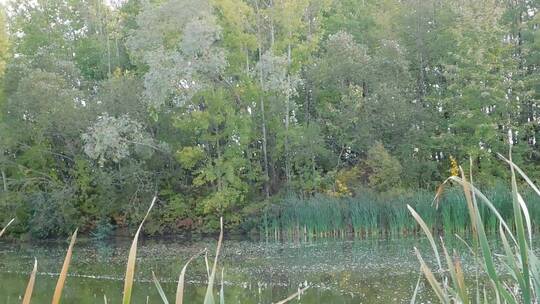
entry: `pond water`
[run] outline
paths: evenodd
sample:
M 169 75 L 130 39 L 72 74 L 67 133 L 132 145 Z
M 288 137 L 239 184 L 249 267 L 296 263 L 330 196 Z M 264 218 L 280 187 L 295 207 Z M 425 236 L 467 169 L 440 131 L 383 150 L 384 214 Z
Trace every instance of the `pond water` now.
M 428 261 L 433 262 L 429 254 L 429 247 L 425 239 L 372 240 L 322 240 L 307 242 L 271 242 L 225 239 L 223 251 L 219 262 L 224 268 L 224 291 L 226 303 L 274 303 L 297 291 L 298 286 L 306 284 L 313 286 L 305 292 L 299 301 L 295 300 L 290 303 L 409 303 L 418 278 L 418 263 L 412 247 L 419 246 Z M 118 238 L 104 242 L 78 239 L 63 296 L 63 303 L 103 303 L 103 296 L 107 296 L 109 303 L 120 303 L 125 265 L 131 240 L 126 238 Z M 67 247 L 67 242 L 16 242 L 0 241 L 0 303 L 19 303 L 26 286 L 34 257 L 38 259 L 38 274 L 34 291 L 33 303 L 46 303 L 50 301 Z M 189 257 L 206 248 L 214 252 L 216 244 L 215 239 L 190 240 L 168 238 L 164 239 L 141 239 L 139 245 L 133 303 L 162 303 L 151 279 L 154 270 L 169 298 L 173 302 L 178 276 L 183 265 Z M 186 303 L 202 303 L 205 291 L 206 271 L 204 258 L 199 258 L 190 265 L 187 272 Z M 431 303 L 434 299 L 428 287 L 423 285 L 416 303 Z M 463 256 L 465 267 L 470 257 Z

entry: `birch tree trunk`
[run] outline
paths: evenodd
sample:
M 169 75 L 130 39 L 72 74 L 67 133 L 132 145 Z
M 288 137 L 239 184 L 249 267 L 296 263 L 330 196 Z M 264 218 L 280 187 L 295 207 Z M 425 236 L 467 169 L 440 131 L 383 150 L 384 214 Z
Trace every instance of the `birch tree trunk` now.
M 269 185 L 270 180 L 269 177 L 269 170 L 267 150 L 267 145 L 266 122 L 265 114 L 264 95 L 264 86 L 263 69 L 262 64 L 260 64 L 259 75 L 259 80 L 261 89 L 260 96 L 260 102 L 259 102 L 261 114 L 262 142 L 265 181 L 264 189 L 267 200 L 270 196 Z M 263 46 L 262 39 L 261 20 L 259 2 L 258 0 L 256 1 L 257 17 L 257 29 L 259 44 L 258 50 L 259 60 L 261 60 L 262 56 L 262 48 Z
M 285 164 L 287 186 L 290 181 L 291 177 L 290 159 L 289 150 L 289 135 L 290 113 L 290 99 L 291 81 L 290 77 L 291 59 L 291 45 L 289 40 L 287 57 L 288 63 L 288 72 L 287 77 L 288 89 L 286 93 L 285 120 L 285 142 L 284 140 Z M 289 31 L 289 38 L 291 37 L 291 33 Z

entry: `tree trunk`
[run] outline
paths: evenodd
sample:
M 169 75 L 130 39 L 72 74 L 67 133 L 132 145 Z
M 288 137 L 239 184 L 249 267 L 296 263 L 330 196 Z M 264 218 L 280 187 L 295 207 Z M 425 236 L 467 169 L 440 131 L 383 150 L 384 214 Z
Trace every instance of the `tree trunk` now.
M 417 53 L 419 64 L 418 68 L 417 89 L 417 94 L 418 102 L 422 103 L 424 99 L 426 91 L 425 80 L 424 55 L 423 57 L 424 42 L 421 31 L 422 21 L 421 10 L 419 6 L 421 2 L 417 1 L 417 5 L 418 11 L 416 20 L 417 24 L 416 34 L 416 38 L 415 40 L 418 53 Z
M 111 71 L 111 57 L 110 42 L 109 37 L 106 37 L 107 41 L 107 46 L 108 62 L 108 75 L 110 76 L 112 74 Z
M 107 52 L 107 56 L 108 72 L 108 76 L 112 75 L 111 74 L 111 51 L 109 35 L 108 30 L 108 17 L 106 12 L 105 17 L 105 21 L 103 34 L 104 34 L 106 40 Z
M 289 154 L 289 139 L 290 107 L 290 99 L 291 81 L 290 77 L 291 59 L 291 45 L 289 41 L 288 48 L 288 67 L 289 69 L 287 77 L 288 85 L 288 89 L 286 93 L 286 97 L 285 130 L 284 153 L 285 151 L 285 166 L 287 186 L 290 181 L 291 177 L 291 172 Z M 291 33 L 288 34 L 291 36 Z
M 264 189 L 267 200 L 270 196 L 269 185 L 270 180 L 269 177 L 269 170 L 267 150 L 267 145 L 266 122 L 265 116 L 264 93 L 264 89 L 263 68 L 261 63 L 260 65 L 259 76 L 260 88 L 261 86 L 260 99 L 261 122 L 262 134 L 262 143 L 264 167 L 265 181 Z M 259 59 L 260 61 L 262 58 L 262 49 L 263 45 L 262 40 L 261 23 L 260 25 L 261 19 L 260 15 L 259 4 L 256 0 L 257 16 L 257 28 L 259 43 L 258 51 Z
M 260 101 L 260 106 L 261 114 L 262 122 L 261 120 L 262 130 L 262 145 L 264 161 L 265 182 L 265 190 L 266 198 L 269 198 L 269 181 L 270 183 L 269 174 L 268 158 L 267 153 L 267 140 L 266 127 L 264 99 L 263 95 L 261 92 Z
M 118 41 L 118 37 L 115 37 L 115 41 L 116 57 L 116 65 L 119 66 L 120 66 L 120 53 Z
M 1 173 L 3 184 L 3 190 L 4 192 L 8 192 L 7 180 L 6 175 L 4 170 L 2 168 Z
M 218 127 L 215 128 L 216 144 L 216 148 L 218 163 L 221 163 L 221 150 L 220 143 L 219 132 Z M 223 178 L 221 172 L 219 172 L 218 177 L 218 192 L 224 191 L 223 190 Z
M 249 75 L 250 71 L 249 53 L 249 50 L 246 46 L 246 75 Z
M 273 48 L 275 41 L 275 30 L 273 14 L 274 12 L 274 5 L 273 0 L 270 0 L 270 4 L 271 10 L 272 10 L 270 15 L 271 31 L 271 48 Z

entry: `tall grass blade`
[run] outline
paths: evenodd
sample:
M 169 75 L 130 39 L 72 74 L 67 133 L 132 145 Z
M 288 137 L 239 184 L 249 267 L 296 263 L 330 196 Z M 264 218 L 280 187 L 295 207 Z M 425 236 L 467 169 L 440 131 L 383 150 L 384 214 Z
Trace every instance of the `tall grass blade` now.
M 165 293 L 154 272 L 152 270 L 152 279 L 161 298 L 164 304 L 169 304 L 169 302 Z
M 125 277 L 123 296 L 122 304 L 130 304 L 135 271 L 135 267 L 137 250 L 137 246 L 139 235 L 144 223 L 155 203 L 157 196 L 154 196 L 150 206 L 137 231 L 134 237 L 129 253 Z
M 8 227 L 9 226 L 13 223 L 15 219 L 14 218 L 10 220 L 6 225 L 0 232 L 0 237 L 4 234 Z
M 458 255 L 454 250 L 454 266 L 456 273 L 457 284 L 459 287 L 460 292 L 463 294 L 462 297 L 464 303 L 470 303 L 469 296 L 467 288 L 465 284 L 465 280 L 463 271 L 460 260 Z
M 208 280 L 208 284 L 206 293 L 204 301 L 204 304 L 215 304 L 213 290 L 218 259 L 222 243 L 223 237 L 223 218 L 220 218 L 220 233 L 216 251 L 216 253 L 213 266 Z
M 224 291 L 224 268 L 222 268 L 221 278 L 221 282 L 220 297 L 220 304 L 225 304 Z
M 406 206 L 414 218 L 419 224 L 422 229 L 426 235 L 429 241 L 436 258 L 439 268 L 439 270 L 443 270 L 442 265 L 437 247 L 437 246 L 433 237 L 430 230 L 424 221 L 416 211 L 409 205 Z
M 516 192 L 517 196 L 517 200 L 525 218 L 525 222 L 528 234 L 529 240 L 529 244 L 533 245 L 532 244 L 532 227 L 529 210 L 528 209 L 526 204 L 523 198 L 519 192 Z
M 499 293 L 495 293 L 495 297 L 496 299 L 495 303 L 497 304 L 501 304 L 501 301 Z M 496 288 L 495 284 L 492 280 L 491 283 L 492 284 L 494 288 Z M 511 289 L 507 287 L 509 286 L 505 286 L 506 289 L 510 290 Z M 489 302 L 486 302 L 486 304 L 489 304 Z M 485 291 L 484 293 L 486 295 Z M 512 300 L 514 299 L 513 297 Z M 505 304 L 507 303 L 506 301 Z M 514 303 L 516 302 L 511 302 Z M 485 290 L 485 288 L 483 289 Z
M 513 201 L 514 219 L 521 261 L 521 269 L 525 286 L 521 291 L 524 303 L 530 303 L 531 298 L 530 291 L 529 259 L 528 255 L 529 251 L 523 221 L 523 214 L 526 218 L 529 216 L 528 211 L 523 205 L 520 200 L 520 195 L 518 191 L 514 166 L 511 166 L 511 178 Z M 509 162 L 512 163 L 512 146 L 510 146 L 509 155 Z
M 203 253 L 207 252 L 207 250 L 206 249 L 191 257 L 186 263 L 183 268 L 179 277 L 178 286 L 177 284 L 176 300 L 175 304 L 183 304 L 183 298 L 185 281 L 185 277 L 186 271 L 188 266 L 191 262 L 193 260 L 199 256 Z
M 461 303 L 469 303 L 467 292 L 467 291 L 464 287 L 464 286 L 458 278 L 457 270 L 453 261 L 447 250 L 447 249 L 441 237 L 442 247 L 450 275 L 455 290 L 456 290 L 459 297 Z
M 306 288 L 300 289 L 295 293 L 291 295 L 285 299 L 278 302 L 275 304 L 283 304 L 288 302 L 296 298 L 305 292 L 309 287 L 308 285 Z
M 495 215 L 497 219 L 503 226 L 514 243 L 517 244 L 517 241 L 513 235 L 511 230 L 508 225 L 504 219 L 493 204 L 481 191 L 471 184 L 465 179 L 455 176 L 453 176 L 448 178 L 445 182 L 449 181 L 453 181 L 461 185 L 465 189 L 467 189 L 475 195 L 475 197 L 479 197 L 481 200 L 490 210 Z M 468 196 L 470 197 L 472 203 L 472 196 Z M 477 217 L 473 214 L 473 218 Z M 466 198 L 467 200 L 467 195 Z
M 457 234 L 453 235 L 466 246 L 470 253 L 474 256 L 475 256 L 475 252 L 472 248 L 462 237 Z
M 76 229 L 73 234 L 67 251 L 61 271 L 56 285 L 52 301 L 52 304 L 56 304 L 60 303 L 62 293 L 67 277 L 69 266 L 71 262 L 72 254 L 74 245 L 76 241 L 78 229 Z
M 535 253 L 531 250 L 529 253 L 530 257 L 530 264 L 532 280 L 533 283 L 535 288 L 533 289 L 537 292 L 535 293 L 536 299 L 536 303 L 540 303 L 540 293 L 537 291 L 540 291 L 540 260 L 536 257 Z
M 448 303 L 449 304 L 450 300 L 447 295 L 443 290 L 440 283 L 437 281 L 431 270 L 427 265 L 421 255 L 418 249 L 415 247 L 414 249 L 418 259 L 421 265 L 421 270 L 424 275 L 431 286 L 433 290 L 437 296 L 440 302 L 444 304 Z
M 533 190 L 540 196 L 540 190 L 524 172 L 514 163 L 510 160 L 506 158 L 502 155 L 499 153 L 497 153 L 498 156 L 508 164 L 509 164 L 511 168 L 515 169 L 522 177 Z
M 31 299 L 34 287 L 37 270 L 37 259 L 35 259 L 34 266 L 32 271 L 30 277 L 24 296 L 22 303 L 23 304 L 30 304 Z
M 472 225 L 472 229 L 473 235 L 476 239 L 477 235 L 478 221 L 482 219 L 476 217 L 477 210 L 478 208 L 475 203 L 476 203 L 476 195 L 475 197 L 470 189 L 474 187 L 471 180 L 471 183 L 467 183 L 467 181 L 463 170 L 460 165 L 459 169 L 461 173 L 461 178 L 464 182 L 462 185 L 467 205 Z
M 413 294 L 412 298 L 411 299 L 410 304 L 416 304 L 416 298 L 419 291 L 420 284 L 422 276 L 421 274 L 420 274 L 417 281 Z
M 462 184 L 468 206 L 470 208 L 469 212 L 471 216 L 471 221 L 477 228 L 473 230 L 476 232 L 476 237 L 479 243 L 486 271 L 489 277 L 493 282 L 497 293 L 503 296 L 504 299 L 509 303 L 515 303 L 515 301 L 506 289 L 502 285 L 496 270 L 495 265 L 482 220 L 475 197 L 476 197 L 476 188 L 471 184 L 467 182 L 462 169 L 461 171 L 462 175 L 461 179 L 457 178 L 460 184 Z M 501 216 L 500 221 L 502 225 L 508 227 Z M 486 198 L 485 203 L 492 206 L 494 205 Z M 493 210 L 498 213 L 494 206 Z
M 444 187 L 445 185 L 444 183 L 440 185 L 439 185 L 436 192 L 435 196 L 432 202 L 432 204 L 435 204 L 436 209 L 438 209 L 439 203 L 442 195 L 444 191 Z
M 210 276 L 210 272 L 211 272 L 209 264 L 208 255 L 208 251 L 206 251 L 205 254 L 204 258 L 205 260 L 206 269 L 207 273 L 207 277 L 209 280 Z
M 505 231 L 503 230 L 501 226 L 500 225 L 499 232 L 506 257 L 506 262 L 509 267 L 510 270 L 515 279 L 518 283 L 520 287 L 521 288 L 525 288 L 526 284 L 524 283 L 524 279 L 513 252 L 507 240 Z

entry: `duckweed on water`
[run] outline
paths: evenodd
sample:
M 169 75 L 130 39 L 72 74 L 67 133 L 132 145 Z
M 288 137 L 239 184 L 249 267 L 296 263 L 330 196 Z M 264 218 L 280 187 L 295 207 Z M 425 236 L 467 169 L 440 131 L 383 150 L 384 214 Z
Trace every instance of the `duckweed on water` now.
M 137 258 L 137 251 L 139 236 L 143 225 L 154 205 L 157 197 L 154 197 L 150 206 L 136 233 L 131 246 L 129 252 L 125 275 L 122 304 L 128 304 L 132 302 L 132 293 L 135 280 L 135 269 Z M 72 235 L 70 244 L 66 254 L 63 266 L 59 275 L 52 300 L 52 304 L 59 304 L 62 296 L 62 292 L 66 281 L 77 234 L 77 229 Z M 214 285 L 219 255 L 221 246 L 223 239 L 223 219 L 221 219 L 221 229 L 213 265 L 210 272 L 207 262 L 208 279 L 206 292 L 204 298 L 204 304 L 215 304 L 216 302 L 214 295 Z M 34 258 L 34 264 L 24 295 L 22 302 L 24 304 L 30 304 L 36 280 L 38 268 L 38 261 Z M 179 277 L 175 304 L 182 304 L 183 300 L 185 273 L 187 265 L 186 263 Z M 297 292 L 278 302 L 278 304 L 284 304 L 300 296 L 310 287 L 306 284 L 305 286 L 300 286 Z M 154 283 L 164 304 L 169 304 L 167 297 L 155 275 L 153 274 Z M 223 277 L 222 277 L 220 294 L 219 299 L 220 304 L 225 304 L 223 281 Z M 10 221 L 0 232 L 1 236 L 12 221 Z M 108 303 L 107 296 L 103 295 L 104 302 Z

